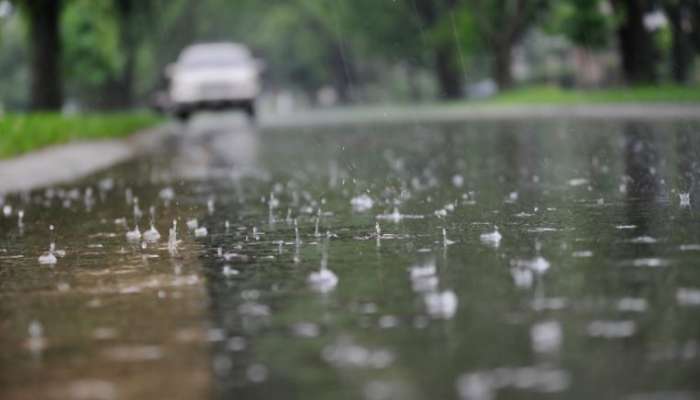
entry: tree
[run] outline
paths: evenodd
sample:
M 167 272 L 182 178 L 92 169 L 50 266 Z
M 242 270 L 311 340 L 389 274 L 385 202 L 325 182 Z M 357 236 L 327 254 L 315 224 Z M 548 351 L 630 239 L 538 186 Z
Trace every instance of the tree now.
M 18 60 L 24 60 L 28 58 L 27 51 L 24 45 L 25 28 L 21 17 L 18 13 L 13 12 L 4 17 L 0 17 L 0 77 L 0 108 L 19 109 L 28 107 L 28 90 L 29 84 L 28 69 L 26 63 L 18 63 Z
M 30 34 L 31 72 L 30 105 L 33 110 L 57 110 L 61 108 L 63 100 L 62 73 L 61 68 L 61 45 L 59 23 L 63 4 L 63 0 L 17 0 L 28 21 Z
M 149 17 L 149 1 L 119 0 L 113 0 L 119 28 L 119 38 L 120 48 L 123 55 L 123 64 L 120 73 L 113 81 L 114 91 L 113 93 L 114 105 L 122 108 L 131 106 L 132 102 L 134 78 L 134 74 L 136 59 L 136 52 L 139 42 L 139 32 L 143 27 L 142 23 L 144 22 L 140 17 L 144 16 Z M 138 9 L 140 4 L 142 7 L 141 11 Z
M 122 54 L 119 48 L 119 32 L 117 23 L 113 16 L 114 12 L 109 2 L 88 0 L 72 0 L 66 6 L 62 14 L 63 67 L 65 83 L 65 91 L 67 96 L 79 102 L 81 106 L 91 108 L 107 108 L 112 99 L 111 88 L 107 87 L 112 77 L 118 74 L 121 66 Z
M 655 83 L 658 77 L 656 69 L 657 53 L 652 34 L 646 27 L 644 23 L 644 15 L 651 10 L 651 0 L 609 0 L 620 21 L 616 29 L 623 74 L 628 84 L 648 84 Z
M 670 25 L 672 37 L 671 52 L 671 71 L 673 79 L 676 83 L 682 84 L 688 82 L 692 68 L 695 50 L 693 47 L 692 39 L 693 31 L 698 29 L 693 23 L 692 16 L 692 10 L 693 2 L 700 9 L 700 2 L 689 0 L 662 0 L 662 5 L 664 9 Z
M 434 69 L 440 89 L 440 96 L 445 99 L 454 99 L 462 97 L 464 78 L 464 71 L 460 69 L 460 65 L 458 44 L 453 40 L 445 40 L 445 35 L 438 40 L 433 39 L 430 44 L 433 50 Z M 458 4 L 458 0 L 447 0 L 443 1 L 425 0 L 413 0 L 416 12 L 420 19 L 424 30 L 432 32 L 438 29 L 447 21 L 451 22 Z
M 490 52 L 492 57 L 492 74 L 500 90 L 511 88 L 514 84 L 512 73 L 512 50 L 523 38 L 526 33 L 548 8 L 549 0 L 472 0 L 479 33 L 486 47 L 486 51 Z
M 556 15 L 556 25 L 553 29 L 562 33 L 575 45 L 591 49 L 599 49 L 609 45 L 613 27 L 613 18 L 603 12 L 603 2 L 608 0 L 567 0 L 558 3 L 555 13 Z

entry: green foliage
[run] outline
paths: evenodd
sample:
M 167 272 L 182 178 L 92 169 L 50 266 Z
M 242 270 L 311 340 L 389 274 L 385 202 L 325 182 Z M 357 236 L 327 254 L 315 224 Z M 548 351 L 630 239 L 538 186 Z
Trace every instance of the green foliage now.
M 603 12 L 604 6 L 601 0 L 565 0 L 557 2 L 554 8 L 553 19 L 553 26 L 555 30 L 561 32 L 569 38 L 575 44 L 591 48 L 602 48 L 610 44 L 610 40 L 614 23 L 614 15 L 607 15 Z
M 262 49 L 268 68 L 268 75 L 276 86 L 282 86 L 286 82 L 302 90 L 311 90 L 319 87 L 330 79 L 330 74 L 326 66 L 334 33 L 331 26 L 317 15 L 318 10 L 313 7 L 300 7 L 294 3 L 278 5 L 269 9 L 265 17 L 261 19 L 260 34 L 250 38 L 250 42 L 255 48 Z
M 0 109 L 4 107 L 17 109 L 26 107 L 28 100 L 28 88 L 29 84 L 27 63 L 20 62 L 28 58 L 27 52 L 23 45 L 23 38 L 25 34 L 25 28 L 16 14 L 0 20 L 0 54 Z
M 78 140 L 89 140 L 107 138 L 122 137 L 161 122 L 160 118 L 148 113 L 131 113 L 99 114 L 68 116 L 51 113 L 31 113 L 29 114 L 12 114 L 0 116 L 0 159 L 16 155 L 47 146 Z
M 510 62 L 508 49 L 523 42 L 523 38 L 534 26 L 551 35 L 565 35 L 573 45 L 599 49 L 613 49 L 615 30 L 623 13 L 610 11 L 610 0 L 238 0 L 64 0 L 62 19 L 63 61 L 67 98 L 85 108 L 107 107 L 105 99 L 116 98 L 119 90 L 128 86 L 132 98 L 142 105 L 156 88 L 165 86 L 164 67 L 174 61 L 182 48 L 194 42 L 211 41 L 236 41 L 248 44 L 267 66 L 264 82 L 273 89 L 290 89 L 312 95 L 321 87 L 348 85 L 370 97 L 369 92 L 406 93 L 420 85 L 423 92 L 432 92 L 436 81 L 436 58 L 462 77 L 468 71 L 467 80 L 498 76 L 498 66 Z M 28 80 L 27 38 L 19 17 L 0 19 L 0 102 L 13 109 L 25 106 Z M 664 44 L 659 48 L 668 49 L 672 40 L 667 29 L 654 36 Z M 430 77 L 419 85 L 411 81 L 415 76 Z M 657 5 L 681 0 L 655 0 Z M 13 4 L 22 7 L 26 0 L 14 0 Z
M 62 21 L 62 31 L 64 47 L 64 69 L 66 76 L 75 90 L 80 92 L 93 91 L 100 88 L 113 76 L 117 74 L 123 64 L 123 57 L 119 50 L 119 31 L 116 21 L 112 18 L 113 10 L 110 2 L 87 0 L 72 0 L 64 11 Z

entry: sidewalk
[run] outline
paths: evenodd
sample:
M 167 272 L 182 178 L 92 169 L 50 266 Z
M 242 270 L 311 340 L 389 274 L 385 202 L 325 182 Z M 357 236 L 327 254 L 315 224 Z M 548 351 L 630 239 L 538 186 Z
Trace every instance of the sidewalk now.
M 0 160 L 0 193 L 5 193 L 30 190 L 49 185 L 74 180 L 88 175 L 101 169 L 106 168 L 134 156 L 148 151 L 159 145 L 166 137 L 174 132 L 174 126 L 170 124 L 165 124 L 160 126 L 142 131 L 124 139 L 113 139 L 70 143 L 46 148 L 7 160 Z

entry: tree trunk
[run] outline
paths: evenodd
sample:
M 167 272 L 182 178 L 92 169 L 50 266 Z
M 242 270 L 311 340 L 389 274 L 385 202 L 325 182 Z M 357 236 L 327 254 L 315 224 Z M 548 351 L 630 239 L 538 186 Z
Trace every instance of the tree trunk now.
M 640 0 L 611 0 L 613 7 L 622 13 L 623 20 L 617 31 L 623 73 L 627 84 L 651 84 L 657 82 L 656 63 L 656 53 L 651 33 L 645 28 L 643 19 L 646 9 L 646 1 Z
M 31 66 L 31 82 L 30 105 L 33 110 L 60 110 L 63 99 L 61 61 L 61 44 L 59 22 L 62 5 L 62 0 L 27 0 L 26 7 L 30 28 Z
M 673 78 L 676 83 L 683 84 L 688 82 L 693 61 L 694 55 L 692 40 L 690 36 L 690 32 L 686 32 L 685 27 L 689 25 L 689 11 L 686 7 L 686 1 L 681 1 L 672 5 L 668 3 L 665 9 L 670 24 L 672 36 L 671 65 Z
M 129 108 L 133 103 L 133 85 L 137 43 L 137 39 L 133 20 L 134 16 L 134 5 L 133 0 L 117 0 L 115 5 L 117 10 L 118 16 L 120 36 L 120 45 L 124 58 L 124 64 L 120 73 L 116 80 L 114 87 L 115 91 L 113 94 L 115 100 L 114 105 L 118 108 Z
M 330 45 L 330 63 L 333 79 L 335 83 L 334 86 L 337 91 L 339 103 L 349 103 L 354 100 L 353 85 L 356 76 L 354 67 L 343 46 L 339 41 L 333 41 Z
M 440 97 L 443 99 L 458 99 L 462 97 L 463 89 L 463 76 L 456 63 L 454 57 L 455 53 L 448 44 L 442 44 L 435 49 L 435 67 L 440 90 Z
M 506 45 L 502 46 L 496 46 L 495 51 L 493 65 L 493 75 L 495 78 L 499 91 L 510 89 L 513 85 L 512 66 L 512 50 L 510 45 Z
M 463 93 L 463 82 L 464 78 L 455 59 L 455 50 L 452 43 L 443 40 L 442 43 L 437 44 L 433 50 L 434 64 L 435 72 L 439 87 L 439 97 L 443 99 L 458 99 L 462 97 Z M 447 12 L 452 12 L 457 4 L 457 0 L 445 0 L 444 2 L 432 0 L 415 0 L 413 4 L 418 15 L 424 25 L 424 29 L 434 29 L 440 22 L 443 18 L 447 17 Z

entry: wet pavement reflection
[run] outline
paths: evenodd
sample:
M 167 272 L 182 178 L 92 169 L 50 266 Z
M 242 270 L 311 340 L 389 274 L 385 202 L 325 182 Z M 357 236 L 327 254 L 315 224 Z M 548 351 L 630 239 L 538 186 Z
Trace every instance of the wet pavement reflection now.
M 700 271 L 696 265 L 699 252 L 700 121 L 661 122 L 573 120 L 405 124 L 399 122 L 318 128 L 257 128 L 232 115 L 198 116 L 156 154 L 131 161 L 78 183 L 3 198 L 0 220 L 0 370 L 2 398 L 117 398 L 154 398 L 153 390 L 174 392 L 167 398 L 308 399 L 493 399 L 557 397 L 576 398 L 694 398 L 700 395 Z

